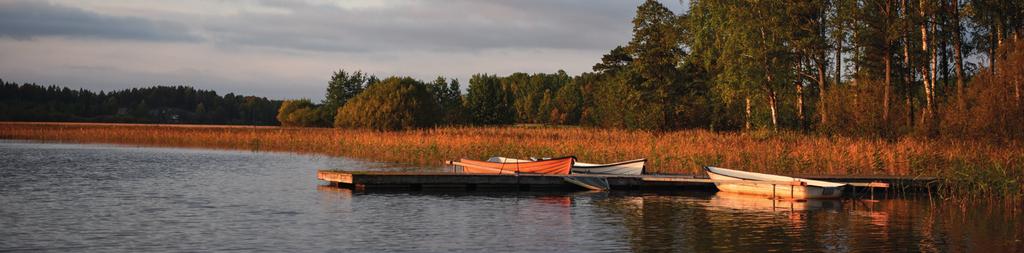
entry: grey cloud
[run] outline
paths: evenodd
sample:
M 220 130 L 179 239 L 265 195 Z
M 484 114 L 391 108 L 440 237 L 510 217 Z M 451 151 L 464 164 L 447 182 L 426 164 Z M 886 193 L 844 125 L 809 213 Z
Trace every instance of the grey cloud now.
M 518 49 L 541 48 L 555 49 L 606 50 L 624 42 L 630 30 L 630 22 L 637 3 L 630 1 L 580 1 L 552 2 L 533 1 L 419 1 L 417 5 L 391 8 L 346 10 L 341 8 L 297 2 L 275 1 L 264 4 L 291 10 L 291 15 L 259 14 L 247 14 L 219 19 L 206 24 L 204 29 L 215 42 L 230 45 L 246 45 L 305 50 L 353 52 L 366 51 L 455 51 L 470 52 L 488 49 Z
M 303 0 L 209 1 L 199 5 L 217 9 L 202 9 L 195 1 L 157 0 L 123 8 L 100 2 L 0 0 L 0 56 L 3 78 L 106 89 L 144 86 L 161 83 L 184 83 L 217 90 L 284 98 L 308 97 L 315 99 L 322 97 L 326 80 L 332 71 L 340 67 L 360 69 L 379 75 L 409 75 L 428 80 L 437 74 L 465 79 L 474 73 L 551 72 L 561 69 L 574 73 L 588 70 L 605 52 L 628 41 L 638 0 L 519 0 L 515 1 L 439 0 L 400 0 L 396 6 L 378 6 L 366 8 L 341 8 L 327 1 Z M 177 41 L 185 43 L 147 43 L 150 41 Z
M 0 3 L 0 36 L 21 39 L 42 36 L 89 37 L 97 38 L 164 41 L 211 41 L 222 47 L 252 46 L 292 50 L 332 52 L 385 52 L 398 53 L 412 51 L 472 52 L 491 49 L 546 49 L 607 50 L 625 42 L 630 33 L 632 16 L 639 1 L 603 1 L 581 0 L 554 1 L 538 0 L 509 1 L 439 0 L 408 1 L 396 6 L 348 9 L 339 7 L 325 1 L 261 0 L 258 4 L 281 10 L 287 10 L 287 14 L 252 12 L 241 12 L 236 15 L 222 15 L 200 16 L 177 13 L 143 17 L 119 17 L 90 12 L 64 4 L 22 1 Z
M 183 25 L 169 22 L 157 21 L 131 17 L 118 17 L 106 16 L 76 8 L 54 5 L 39 1 L 14 1 L 12 2 L 0 2 L 0 37 L 9 37 L 17 39 L 29 39 L 35 37 L 44 36 L 84 37 L 95 38 L 152 41 L 195 41 L 201 39 L 194 35 Z

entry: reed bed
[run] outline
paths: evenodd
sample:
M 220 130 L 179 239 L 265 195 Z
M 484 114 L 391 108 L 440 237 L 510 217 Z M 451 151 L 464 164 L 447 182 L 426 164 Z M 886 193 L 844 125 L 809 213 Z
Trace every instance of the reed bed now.
M 789 132 L 720 133 L 701 130 L 690 130 L 662 133 L 626 130 L 565 127 L 450 127 L 398 132 L 384 132 L 344 129 L 178 125 L 49 123 L 0 123 L 0 138 L 86 143 L 104 143 L 175 147 L 185 147 L 310 153 L 420 166 L 442 166 L 443 161 L 461 158 L 485 159 L 491 156 L 524 157 L 555 157 L 573 155 L 583 161 L 602 163 L 645 157 L 649 159 L 648 171 L 655 173 L 699 173 L 701 166 L 710 165 L 769 173 L 805 175 L 882 175 L 924 177 L 937 177 L 944 181 L 947 192 L 967 192 L 994 195 L 1024 195 L 1024 146 L 1014 140 L 998 144 L 969 140 L 935 140 L 908 138 L 892 141 L 877 139 L 820 136 Z

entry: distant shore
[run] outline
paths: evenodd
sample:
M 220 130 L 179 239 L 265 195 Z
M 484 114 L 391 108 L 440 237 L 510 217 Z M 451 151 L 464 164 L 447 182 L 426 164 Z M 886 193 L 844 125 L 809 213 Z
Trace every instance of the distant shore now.
M 699 173 L 701 166 L 712 165 L 767 173 L 829 175 L 882 175 L 939 177 L 960 191 L 1001 195 L 1024 195 L 1024 146 L 1015 142 L 996 144 L 972 140 L 933 140 L 908 138 L 892 141 L 873 139 L 819 136 L 790 132 L 759 131 L 742 133 L 689 130 L 663 133 L 571 127 L 448 127 L 398 132 L 321 128 L 299 128 L 258 126 L 74 123 L 0 122 L 0 138 L 83 143 L 103 143 L 169 147 L 179 147 L 291 152 L 341 156 L 374 161 L 400 163 L 415 166 L 442 166 L 442 161 L 461 158 L 484 159 L 490 156 L 525 157 L 549 157 L 574 155 L 582 161 L 601 163 L 640 158 L 649 158 L 647 171 L 653 173 Z

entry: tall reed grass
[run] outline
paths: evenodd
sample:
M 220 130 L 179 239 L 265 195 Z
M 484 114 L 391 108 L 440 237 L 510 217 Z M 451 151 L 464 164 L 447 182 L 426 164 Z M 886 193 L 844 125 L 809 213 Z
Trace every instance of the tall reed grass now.
M 625 130 L 563 127 L 451 127 L 395 132 L 344 129 L 179 125 L 96 124 L 71 123 L 0 123 L 0 138 L 89 143 L 100 143 L 312 153 L 418 166 L 442 166 L 442 161 L 460 158 L 485 159 L 490 156 L 525 157 L 553 157 L 574 155 L 582 161 L 600 163 L 648 157 L 648 171 L 655 173 L 699 173 L 702 166 L 711 165 L 761 172 L 803 175 L 880 175 L 941 178 L 948 192 L 968 192 L 992 195 L 1024 195 L 1024 146 L 1014 140 L 997 144 L 971 140 L 936 140 L 907 138 L 894 141 L 871 139 L 808 135 L 794 132 L 777 132 L 720 133 L 701 130 L 691 130 L 663 133 Z

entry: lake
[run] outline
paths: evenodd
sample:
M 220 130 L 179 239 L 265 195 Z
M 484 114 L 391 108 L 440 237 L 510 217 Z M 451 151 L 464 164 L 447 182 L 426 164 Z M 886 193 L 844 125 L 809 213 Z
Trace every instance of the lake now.
M 900 198 L 869 202 L 853 200 L 835 201 L 778 202 L 762 198 L 700 192 L 577 192 L 573 193 L 429 191 L 359 192 L 327 186 L 315 179 L 317 168 L 360 170 L 400 170 L 393 165 L 331 157 L 278 153 L 79 144 L 66 144 L 0 140 L 0 251 L 70 251 L 113 252 L 166 251 L 371 252 L 531 252 L 664 251 L 687 252 L 729 251 L 750 252 L 786 251 L 837 252 L 913 251 L 1024 252 L 1024 216 L 1020 208 L 999 200 L 957 205 L 928 198 Z

